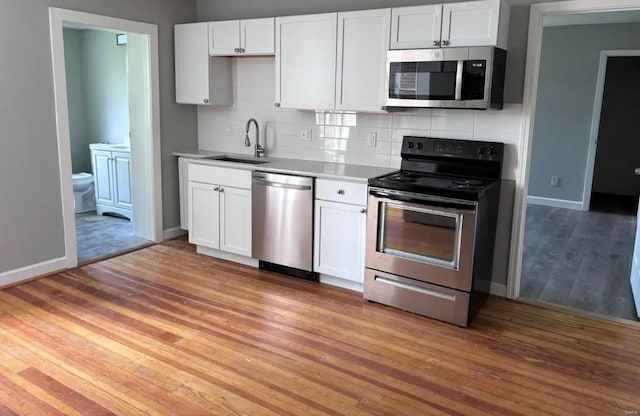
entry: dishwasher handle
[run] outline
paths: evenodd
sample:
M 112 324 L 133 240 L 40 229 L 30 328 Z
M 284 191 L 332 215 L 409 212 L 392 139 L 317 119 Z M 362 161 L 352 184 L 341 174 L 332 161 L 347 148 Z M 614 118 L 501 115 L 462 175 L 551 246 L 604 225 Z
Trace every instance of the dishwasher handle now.
M 282 183 L 270 181 L 254 177 L 251 182 L 254 184 L 270 187 L 274 187 L 287 189 L 302 190 L 310 190 L 313 188 L 309 185 L 298 185 Z

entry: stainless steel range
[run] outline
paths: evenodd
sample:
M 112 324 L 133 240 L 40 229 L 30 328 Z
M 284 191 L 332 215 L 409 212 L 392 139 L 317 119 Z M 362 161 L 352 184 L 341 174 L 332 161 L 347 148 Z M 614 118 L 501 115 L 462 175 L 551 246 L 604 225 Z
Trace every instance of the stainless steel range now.
M 401 171 L 369 180 L 366 268 L 365 273 L 364 298 L 466 327 L 488 293 L 490 288 L 499 201 L 503 148 L 503 144 L 498 143 L 405 136 L 403 140 Z

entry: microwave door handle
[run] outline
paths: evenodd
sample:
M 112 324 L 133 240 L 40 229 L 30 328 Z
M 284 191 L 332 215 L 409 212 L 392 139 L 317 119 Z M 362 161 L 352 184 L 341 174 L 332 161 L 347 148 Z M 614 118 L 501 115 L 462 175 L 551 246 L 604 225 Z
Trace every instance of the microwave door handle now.
M 457 101 L 461 101 L 462 99 L 462 87 L 463 75 L 464 61 L 460 60 L 458 61 L 457 62 L 456 79 L 455 86 L 455 100 Z

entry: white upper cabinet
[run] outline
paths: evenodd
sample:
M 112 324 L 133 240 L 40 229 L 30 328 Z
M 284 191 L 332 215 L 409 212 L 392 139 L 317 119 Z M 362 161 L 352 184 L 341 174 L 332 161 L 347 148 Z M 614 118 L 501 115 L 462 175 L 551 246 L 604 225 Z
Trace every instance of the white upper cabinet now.
M 439 47 L 441 39 L 442 9 L 442 4 L 434 5 L 394 8 L 392 10 L 391 35 L 390 49 L 405 49 L 428 48 Z
M 338 37 L 336 93 L 336 109 L 358 111 L 381 111 L 385 101 L 386 54 L 389 48 L 391 9 L 348 12 L 338 14 Z
M 276 18 L 276 78 L 275 82 L 276 100 L 276 107 L 303 109 L 333 109 L 335 104 L 337 13 L 283 17 Z
M 442 29 L 442 40 L 443 46 L 457 47 L 468 46 L 496 46 L 506 49 L 507 45 L 507 36 L 509 20 L 510 8 L 503 0 L 484 0 L 482 1 L 472 1 L 460 3 L 452 3 L 443 5 Z
M 506 49 L 510 14 L 510 7 L 504 0 L 481 0 L 439 5 L 434 5 L 396 8 L 392 9 L 391 49 L 406 49 L 448 47 L 494 46 Z
M 240 42 L 240 24 L 238 20 L 232 21 L 208 22 L 209 36 L 209 54 L 213 56 L 217 55 L 224 56 L 239 54 Z
M 230 105 L 232 101 L 232 87 L 231 62 L 229 58 L 209 58 L 208 23 L 196 23 L 175 25 L 175 64 L 176 102 L 183 104 L 216 105 Z
M 227 21 L 209 22 L 209 54 L 213 56 L 230 56 L 271 55 L 275 54 L 274 33 L 275 18 L 264 18 L 262 19 L 254 19 Z

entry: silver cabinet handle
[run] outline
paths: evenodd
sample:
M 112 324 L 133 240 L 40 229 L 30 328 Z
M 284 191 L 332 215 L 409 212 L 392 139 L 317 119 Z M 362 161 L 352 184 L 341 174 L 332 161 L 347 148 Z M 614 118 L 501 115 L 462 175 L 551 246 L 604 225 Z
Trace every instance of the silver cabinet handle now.
M 367 209 L 366 208 L 362 208 L 360 211 L 360 213 L 366 213 L 367 211 Z
M 344 195 L 345 193 L 346 192 L 342 189 L 339 189 L 337 192 L 338 195 Z
M 240 48 L 240 52 L 243 53 L 245 52 L 245 48 Z
M 236 48 L 235 47 L 234 52 L 238 53 L 241 52 L 241 49 L 239 48 Z
M 447 46 L 451 43 L 447 40 L 442 40 L 442 46 Z
M 218 186 L 214 187 L 213 191 L 214 190 L 215 191 L 219 191 L 220 189 Z
M 274 103 L 275 108 L 276 107 L 280 107 L 280 103 L 279 102 L 275 102 L 277 103 Z
M 440 41 L 434 40 L 433 42 L 433 46 L 440 46 Z
M 206 104 L 210 103 L 209 102 L 209 99 L 205 98 L 204 100 L 203 98 L 203 102 Z
M 220 187 L 219 190 L 219 192 L 224 192 L 224 188 Z

